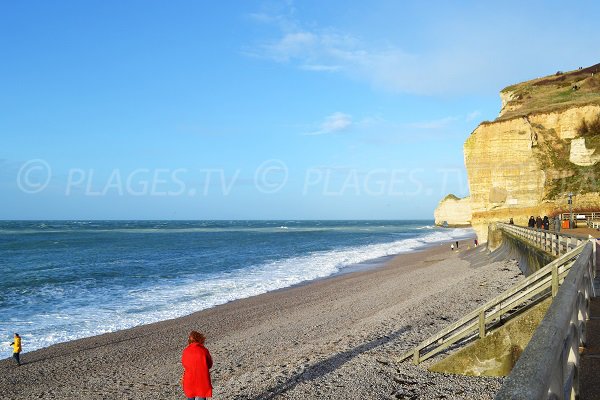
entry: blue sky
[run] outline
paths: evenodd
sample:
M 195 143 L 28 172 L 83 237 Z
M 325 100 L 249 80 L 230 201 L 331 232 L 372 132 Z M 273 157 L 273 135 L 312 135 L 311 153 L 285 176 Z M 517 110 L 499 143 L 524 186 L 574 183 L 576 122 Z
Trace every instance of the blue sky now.
M 494 120 L 500 108 L 499 91 L 512 83 L 600 62 L 594 33 L 600 6 L 584 0 L 565 8 L 563 2 L 473 2 L 379 1 L 368 2 L 318 1 L 264 1 L 213 2 L 191 1 L 103 1 L 3 1 L 0 16 L 0 219 L 430 219 L 439 200 L 447 193 L 469 194 L 461 145 L 481 120 Z

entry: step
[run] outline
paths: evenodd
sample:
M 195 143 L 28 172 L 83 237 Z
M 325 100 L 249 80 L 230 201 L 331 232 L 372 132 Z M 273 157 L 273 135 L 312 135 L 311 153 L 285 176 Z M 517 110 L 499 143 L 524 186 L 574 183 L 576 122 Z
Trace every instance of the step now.
M 598 383 L 600 368 L 600 357 L 587 356 L 585 351 L 581 358 L 581 367 L 579 373 L 579 379 L 580 393 L 579 400 L 596 400 L 600 399 L 600 386 Z
M 595 297 L 597 298 L 591 298 L 590 301 L 590 313 L 589 315 L 591 319 L 598 318 L 600 318 L 600 297 Z
M 596 298 L 600 298 L 600 272 L 597 272 L 596 277 L 593 282 L 594 292 Z
M 586 351 L 585 349 L 586 354 L 595 355 L 597 354 L 600 355 L 600 319 L 597 320 L 591 319 L 586 322 Z

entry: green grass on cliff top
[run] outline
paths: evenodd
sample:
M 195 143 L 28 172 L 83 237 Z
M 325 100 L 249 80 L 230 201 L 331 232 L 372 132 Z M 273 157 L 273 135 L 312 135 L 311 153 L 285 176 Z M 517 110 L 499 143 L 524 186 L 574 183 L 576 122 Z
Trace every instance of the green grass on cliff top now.
M 501 93 L 513 93 L 513 99 L 506 105 L 517 109 L 505 113 L 494 121 L 501 121 L 529 115 L 557 111 L 575 106 L 580 106 L 590 104 L 600 104 L 600 63 L 587 68 L 563 73 L 559 72 L 553 75 L 513 85 L 503 89 Z M 573 86 L 577 86 L 577 90 L 573 90 Z

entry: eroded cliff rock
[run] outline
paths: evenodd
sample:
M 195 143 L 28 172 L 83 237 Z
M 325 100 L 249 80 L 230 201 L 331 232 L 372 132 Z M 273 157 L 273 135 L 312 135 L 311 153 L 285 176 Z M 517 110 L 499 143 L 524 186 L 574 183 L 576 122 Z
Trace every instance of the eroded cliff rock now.
M 471 222 L 471 209 L 469 196 L 461 199 L 451 194 L 442 199 L 434 212 L 435 223 L 436 225 L 453 227 L 463 227 L 470 226 Z
M 480 123 L 463 145 L 470 192 L 471 223 L 481 242 L 487 241 L 488 225 L 493 222 L 514 219 L 515 224 L 526 225 L 529 216 L 551 216 L 568 210 L 566 193 L 574 193 L 574 210 L 600 210 L 600 83 L 600 64 L 589 68 L 538 79 L 509 87 L 501 91 L 502 109 L 496 121 Z
M 600 161 L 600 153 L 597 153 L 595 148 L 589 149 L 587 148 L 585 138 L 575 138 L 571 140 L 570 153 L 569 161 L 574 164 L 581 166 L 592 166 L 596 164 Z

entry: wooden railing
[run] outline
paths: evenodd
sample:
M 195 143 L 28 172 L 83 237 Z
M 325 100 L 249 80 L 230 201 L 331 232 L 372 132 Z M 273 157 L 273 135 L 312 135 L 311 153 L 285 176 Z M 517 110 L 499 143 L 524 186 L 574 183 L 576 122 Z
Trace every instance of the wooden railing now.
M 503 223 L 497 223 L 498 227 L 502 230 L 519 238 L 553 255 L 561 255 L 577 247 L 589 239 L 588 237 L 580 235 L 560 233 L 546 230 L 525 227 Z
M 510 374 L 495 397 L 496 400 L 506 400 L 577 399 L 579 394 L 579 370 L 580 360 L 579 349 L 585 342 L 585 324 L 589 314 L 589 300 L 593 293 L 593 282 L 595 275 L 596 245 L 589 241 L 571 269 L 542 321 Z
M 572 219 L 577 222 L 585 222 L 588 227 L 597 228 L 600 221 L 600 212 L 575 212 L 571 213 L 563 213 L 559 215 L 561 220 L 568 220 Z
M 578 215 L 582 215 L 586 217 L 586 219 L 600 219 L 600 212 L 573 212 L 573 218 L 575 219 Z M 563 213 L 559 215 L 562 220 L 569 220 L 571 215 L 570 213 Z
M 573 248 L 555 260 L 526 278 L 508 290 L 468 314 L 458 321 L 422 342 L 415 348 L 403 354 L 397 361 L 402 361 L 411 357 L 415 365 L 447 349 L 453 345 L 477 337 L 483 338 L 493 329 L 512 317 L 525 308 L 549 296 L 554 296 L 558 293 L 559 287 L 587 242 Z

